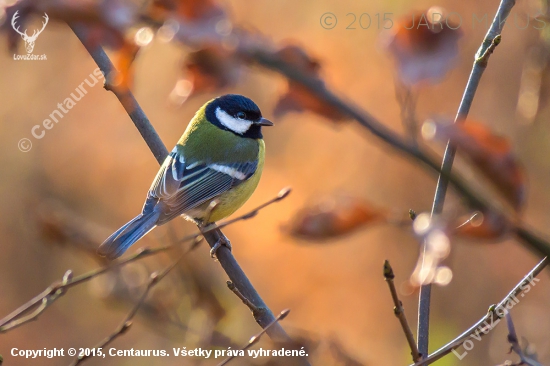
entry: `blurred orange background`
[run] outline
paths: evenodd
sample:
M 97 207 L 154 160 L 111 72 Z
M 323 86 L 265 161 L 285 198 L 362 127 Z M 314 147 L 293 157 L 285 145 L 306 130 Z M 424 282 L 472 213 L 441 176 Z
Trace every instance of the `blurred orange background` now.
M 348 355 L 364 365 L 409 365 L 411 357 L 382 274 L 382 262 L 389 258 L 397 275 L 396 283 L 402 290 L 416 263 L 420 244 L 409 228 L 378 224 L 335 240 L 318 243 L 295 240 L 282 229 L 302 206 L 324 196 L 344 193 L 406 215 L 407 210 L 430 211 L 437 176 L 383 144 L 354 122 L 336 125 L 312 113 L 291 113 L 274 120 L 272 110 L 286 83 L 280 75 L 256 67 L 245 71 L 236 86 L 216 93 L 195 95 L 178 108 L 167 98 L 182 73 L 182 59 L 189 49 L 155 40 L 141 50 L 135 62 L 135 96 L 169 150 L 175 144 L 196 110 L 207 100 L 226 91 L 250 96 L 276 125 L 264 131 L 267 150 L 265 169 L 258 190 L 236 216 L 275 196 L 283 186 L 294 188 L 289 198 L 264 210 L 256 217 L 224 229 L 233 244 L 233 253 L 260 294 L 275 313 L 290 307 L 291 313 L 281 324 L 292 334 L 321 341 L 336 339 Z M 74 246 L 47 241 L 36 222 L 36 212 L 52 199 L 95 227 L 92 231 L 100 240 L 140 212 L 145 195 L 159 166 L 117 99 L 98 84 L 39 141 L 30 136 L 31 127 L 42 122 L 97 66 L 68 27 L 52 21 L 37 41 L 37 53 L 47 53 L 48 61 L 32 62 L 15 61 L 5 45 L 0 53 L 0 143 L 0 235 L 3 244 L 0 259 L 0 317 L 6 315 L 60 278 L 68 268 L 78 275 L 101 265 L 91 256 Z M 417 113 L 420 120 L 436 115 L 454 117 L 477 50 L 487 29 L 471 26 L 472 13 L 494 15 L 499 1 L 363 1 L 259 1 L 222 0 L 236 24 L 255 28 L 279 44 L 291 41 L 300 45 L 322 63 L 321 75 L 337 94 L 369 111 L 391 128 L 401 132 L 400 113 L 395 97 L 393 61 L 380 46 L 378 28 L 346 30 L 347 13 L 392 13 L 394 18 L 436 5 L 461 14 L 465 20 L 457 65 L 443 82 L 420 90 Z M 206 244 L 188 256 L 182 266 L 151 293 L 151 306 L 138 315 L 131 330 L 111 344 L 118 349 L 140 348 L 207 347 L 213 328 L 240 346 L 259 330 L 247 308 L 225 287 L 226 275 L 209 257 Z M 539 41 L 539 32 L 534 28 L 520 29 L 510 22 L 483 78 L 469 115 L 512 139 L 516 153 L 527 169 L 529 184 L 525 221 L 543 232 L 548 232 L 550 197 L 550 140 L 549 109 L 544 110 L 528 125 L 518 120 L 516 108 L 524 63 L 530 48 Z M 119 274 L 129 290 L 121 293 L 114 287 L 115 275 L 108 275 L 71 289 L 35 321 L 0 336 L 0 351 L 6 365 L 68 365 L 70 358 L 29 360 L 10 356 L 10 349 L 92 347 L 116 328 L 141 292 L 149 272 L 169 263 L 168 255 L 162 254 L 133 264 Z M 430 349 L 434 351 L 483 317 L 489 306 L 503 298 L 537 261 L 538 257 L 512 239 L 495 244 L 479 245 L 454 239 L 448 264 L 455 275 L 449 286 L 433 288 Z M 511 311 L 518 334 L 536 346 L 541 364 L 550 364 L 550 331 L 548 273 L 543 271 L 539 284 Z M 450 354 L 437 365 L 491 365 L 518 358 L 509 354 L 504 322 L 472 349 L 462 361 Z M 89 365 L 216 365 L 220 360 L 194 360 L 183 358 L 108 358 L 87 360 Z M 182 236 L 197 231 L 190 223 L 179 220 L 160 228 L 130 249 L 165 244 L 172 235 Z M 416 328 L 417 293 L 401 293 L 408 320 Z M 519 2 L 513 12 L 522 21 L 536 9 L 538 2 Z M 333 12 L 340 21 L 333 30 L 322 29 L 319 19 L 324 12 Z M 199 298 L 198 282 L 202 281 L 217 300 Z M 31 138 L 32 149 L 24 154 L 16 147 L 19 139 Z M 162 315 L 165 308 L 182 318 L 179 325 L 172 324 Z M 319 356 L 311 361 L 316 365 L 349 364 Z M 460 202 L 452 193 L 446 207 L 452 211 Z M 262 364 L 260 360 L 236 360 L 234 364 Z M 267 349 L 271 342 L 265 338 L 260 345 Z M 443 145 L 431 144 L 439 153 Z

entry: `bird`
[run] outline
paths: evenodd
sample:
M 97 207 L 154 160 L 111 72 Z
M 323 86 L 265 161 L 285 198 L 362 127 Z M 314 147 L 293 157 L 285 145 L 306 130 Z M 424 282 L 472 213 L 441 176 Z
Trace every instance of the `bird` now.
M 242 206 L 254 192 L 258 184 L 263 170 L 265 154 L 265 146 L 261 127 L 274 125 L 271 121 L 263 117 L 259 107 L 249 98 L 236 94 L 227 94 L 208 101 L 197 111 L 174 148 L 166 158 L 160 168 L 150 187 L 141 213 L 112 234 L 98 248 L 98 254 L 112 260 L 120 256 L 132 245 L 156 227 L 164 224 L 179 216 L 195 223 L 200 227 L 205 227 L 229 216 Z M 210 253 L 213 258 L 218 250 L 224 244 L 231 250 L 230 242 L 225 238 L 221 238 L 212 248 Z

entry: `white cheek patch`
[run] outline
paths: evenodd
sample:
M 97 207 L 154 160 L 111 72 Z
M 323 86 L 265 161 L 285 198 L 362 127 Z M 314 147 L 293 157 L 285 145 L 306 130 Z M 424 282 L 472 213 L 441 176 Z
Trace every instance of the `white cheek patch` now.
M 219 107 L 215 111 L 216 116 L 222 125 L 234 132 L 239 134 L 243 134 L 247 132 L 250 127 L 253 123 L 252 121 L 238 119 L 233 117 L 224 111 Z

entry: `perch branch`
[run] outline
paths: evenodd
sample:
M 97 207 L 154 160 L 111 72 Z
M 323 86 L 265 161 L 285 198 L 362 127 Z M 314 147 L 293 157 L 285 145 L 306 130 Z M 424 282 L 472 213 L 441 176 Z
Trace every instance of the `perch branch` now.
M 228 288 L 251 310 L 253 314 L 255 314 L 262 311 L 258 308 L 243 295 L 240 292 L 231 281 L 227 281 L 226 283 Z
M 394 282 L 395 275 L 391 266 L 387 259 L 384 264 L 384 269 L 383 273 L 391 294 L 394 305 L 394 313 L 399 320 L 411 351 L 413 362 L 419 361 L 422 357 L 419 352 L 412 332 L 405 315 L 403 306 L 401 301 L 399 300 L 396 288 Z
M 263 329 L 274 322 L 276 318 L 271 311 L 266 305 L 245 274 L 231 252 L 223 245 L 216 253 L 218 260 L 230 279 L 244 296 L 245 296 L 257 307 L 262 309 L 259 315 L 254 317 L 256 321 Z M 110 88 L 123 105 L 130 117 L 155 156 L 159 164 L 162 164 L 168 152 L 158 135 L 130 91 L 128 90 L 121 93 Z M 72 29 L 101 70 L 106 76 L 115 69 L 102 47 L 91 47 L 87 44 L 85 34 L 79 29 L 73 26 Z M 274 341 L 283 342 L 291 342 L 291 339 L 279 323 L 276 322 L 265 331 Z M 211 231 L 203 232 L 203 236 L 212 248 L 221 237 L 226 238 L 219 228 L 215 228 Z M 308 361 L 304 358 L 301 363 L 308 365 Z

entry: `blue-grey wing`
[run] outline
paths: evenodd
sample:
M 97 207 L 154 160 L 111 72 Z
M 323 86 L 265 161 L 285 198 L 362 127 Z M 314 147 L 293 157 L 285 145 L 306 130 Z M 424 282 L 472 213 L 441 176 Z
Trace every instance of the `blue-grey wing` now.
M 198 162 L 187 164 L 184 158 L 175 149 L 167 158 L 161 167 L 149 191 L 143 212 L 154 209 L 159 203 L 163 207 L 158 221 L 160 225 L 202 204 L 211 200 L 248 179 L 256 172 L 258 161 L 209 164 Z

